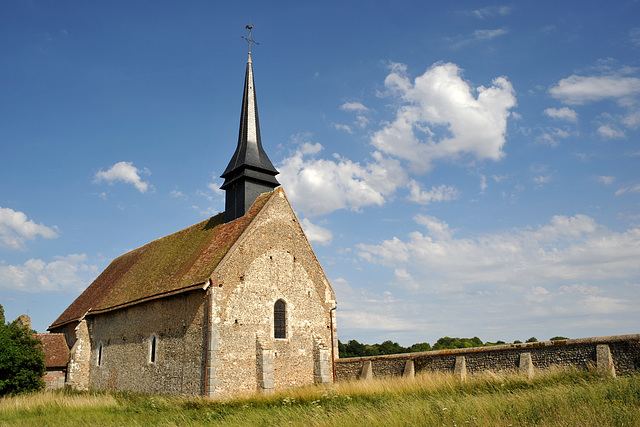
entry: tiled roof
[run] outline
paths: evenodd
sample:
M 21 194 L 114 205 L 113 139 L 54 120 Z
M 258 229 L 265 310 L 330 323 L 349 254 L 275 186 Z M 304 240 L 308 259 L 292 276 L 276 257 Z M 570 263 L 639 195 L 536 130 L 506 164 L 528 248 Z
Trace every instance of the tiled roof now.
M 85 314 L 104 312 L 164 296 L 202 287 L 235 242 L 274 193 L 270 192 L 260 195 L 247 214 L 237 220 L 224 224 L 224 212 L 207 220 L 152 242 L 115 259 L 102 273 L 60 316 L 49 328 L 49 330 L 81 319 Z
M 43 346 L 43 350 L 45 354 L 45 365 L 47 368 L 66 367 L 69 359 L 69 351 L 63 334 L 59 333 L 38 333 L 33 335 L 42 341 Z

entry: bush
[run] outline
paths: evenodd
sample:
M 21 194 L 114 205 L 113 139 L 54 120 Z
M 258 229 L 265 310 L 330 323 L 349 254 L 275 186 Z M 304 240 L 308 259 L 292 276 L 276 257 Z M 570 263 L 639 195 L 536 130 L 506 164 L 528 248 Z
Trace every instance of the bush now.
M 42 378 L 46 370 L 44 362 L 44 354 L 41 341 L 35 338 L 32 330 L 15 322 L 5 324 L 4 310 L 0 304 L 0 396 L 38 390 L 44 387 L 44 382 Z

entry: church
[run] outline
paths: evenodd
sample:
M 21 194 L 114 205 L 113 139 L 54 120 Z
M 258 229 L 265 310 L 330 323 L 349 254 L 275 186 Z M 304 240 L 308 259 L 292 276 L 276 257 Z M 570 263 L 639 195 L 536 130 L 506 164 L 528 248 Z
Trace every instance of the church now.
M 258 391 L 266 392 L 313 383 L 326 383 L 334 381 L 334 363 L 338 356 L 335 294 L 276 176 L 278 172 L 267 156 L 261 140 L 250 50 L 246 70 L 237 148 L 224 172 L 225 212 L 131 251 L 115 259 L 48 328 L 50 332 L 63 334 L 70 349 L 66 383 L 74 388 L 206 396 L 216 398 Z

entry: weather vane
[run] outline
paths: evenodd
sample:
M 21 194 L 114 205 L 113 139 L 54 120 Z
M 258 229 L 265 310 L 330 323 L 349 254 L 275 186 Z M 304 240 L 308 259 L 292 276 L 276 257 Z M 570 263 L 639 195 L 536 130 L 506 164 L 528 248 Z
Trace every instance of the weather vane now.
M 258 45 L 260 44 L 253 39 L 251 34 L 253 26 L 254 25 L 250 24 L 245 27 L 245 28 L 249 30 L 249 36 L 247 37 L 242 36 L 242 38 L 246 40 L 248 42 L 249 48 L 249 53 L 251 53 L 251 46 L 252 44 L 256 44 Z

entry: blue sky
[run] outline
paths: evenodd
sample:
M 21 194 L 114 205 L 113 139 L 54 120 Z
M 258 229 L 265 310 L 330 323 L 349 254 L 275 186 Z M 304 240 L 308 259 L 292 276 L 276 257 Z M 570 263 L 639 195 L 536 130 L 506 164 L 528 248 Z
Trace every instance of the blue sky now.
M 244 2 L 231 5 L 207 1 L 28 1 L 3 2 L 0 8 L 0 100 L 0 299 L 9 320 L 27 312 L 41 333 L 115 257 L 220 212 L 225 204 L 219 178 L 235 149 L 247 52 L 245 24 L 254 23 L 253 61 L 263 144 L 337 294 L 339 338 L 371 343 L 391 339 L 405 345 L 450 336 L 478 336 L 484 340 L 547 339 L 558 334 L 572 338 L 640 332 L 640 1 L 433 2 L 411 1 Z

